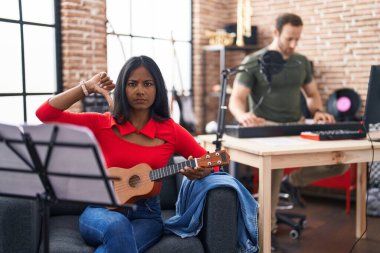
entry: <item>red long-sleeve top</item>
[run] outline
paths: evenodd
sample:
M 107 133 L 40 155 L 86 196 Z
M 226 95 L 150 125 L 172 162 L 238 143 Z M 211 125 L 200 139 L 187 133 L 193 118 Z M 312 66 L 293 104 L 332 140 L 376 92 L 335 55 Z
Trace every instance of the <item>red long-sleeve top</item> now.
M 152 119 L 141 130 L 137 130 L 129 121 L 122 125 L 118 124 L 113 118 L 110 113 L 74 113 L 57 109 L 51 106 L 47 101 L 37 109 L 36 114 L 39 119 L 45 123 L 67 123 L 87 127 L 92 131 L 98 142 L 102 151 L 107 167 L 113 167 L 130 168 L 141 163 L 146 163 L 150 165 L 153 170 L 167 165 L 170 158 L 175 154 L 179 154 L 186 158 L 191 155 L 195 158 L 199 157 L 205 154 L 206 150 L 201 147 L 195 140 L 191 134 L 187 132 L 184 128 L 176 123 L 171 119 L 164 122 L 158 122 Z M 113 132 L 112 127 L 117 127 L 121 136 L 135 132 L 146 136 L 153 139 L 156 138 L 164 140 L 164 144 L 156 146 L 143 146 L 126 141 Z

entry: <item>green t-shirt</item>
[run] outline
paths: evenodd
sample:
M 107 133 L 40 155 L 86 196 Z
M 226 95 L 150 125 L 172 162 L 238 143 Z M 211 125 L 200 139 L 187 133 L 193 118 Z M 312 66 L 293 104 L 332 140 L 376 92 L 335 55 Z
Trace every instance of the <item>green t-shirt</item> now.
M 301 107 L 301 86 L 310 83 L 312 79 L 311 67 L 310 63 L 306 57 L 300 54 L 295 53 L 290 56 L 286 62 L 282 70 L 277 74 L 272 75 L 272 80 L 269 93 L 268 92 L 269 85 L 264 76 L 260 71 L 258 60 L 268 49 L 264 48 L 245 57 L 242 63 L 247 65 L 247 72 L 241 72 L 236 75 L 236 80 L 240 83 L 251 89 L 250 104 L 250 110 L 252 110 L 263 96 L 263 100 L 254 113 L 258 116 L 271 121 L 280 122 L 294 122 L 299 120 L 302 116 Z

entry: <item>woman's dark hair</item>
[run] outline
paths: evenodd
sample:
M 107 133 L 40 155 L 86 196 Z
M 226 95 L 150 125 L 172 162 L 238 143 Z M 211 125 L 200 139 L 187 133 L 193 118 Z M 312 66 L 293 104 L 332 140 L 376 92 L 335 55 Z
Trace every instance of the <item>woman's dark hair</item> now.
M 168 97 L 164 79 L 160 70 L 158 66 L 153 59 L 147 56 L 142 55 L 142 56 L 131 57 L 124 65 L 120 71 L 116 84 L 114 95 L 114 108 L 112 114 L 114 118 L 119 124 L 123 124 L 129 119 L 131 108 L 128 102 L 126 94 L 126 85 L 129 78 L 132 72 L 141 66 L 145 67 L 152 76 L 156 87 L 156 93 L 155 100 L 151 107 L 150 112 L 152 118 L 156 120 L 161 122 L 165 121 L 170 118 L 168 99 Z
M 276 29 L 281 33 L 283 26 L 287 24 L 290 24 L 297 27 L 299 26 L 303 26 L 303 23 L 301 17 L 295 14 L 289 13 L 285 13 L 280 15 L 279 15 L 276 20 Z

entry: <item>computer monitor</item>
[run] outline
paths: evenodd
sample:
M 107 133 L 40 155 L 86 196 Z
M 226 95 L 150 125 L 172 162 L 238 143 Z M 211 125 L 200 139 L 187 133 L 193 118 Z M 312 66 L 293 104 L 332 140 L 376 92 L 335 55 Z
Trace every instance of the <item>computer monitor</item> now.
M 372 65 L 371 68 L 368 86 L 366 102 L 365 110 L 363 119 L 367 133 L 368 132 L 371 126 L 375 124 L 380 123 L 380 108 L 379 110 L 380 102 L 380 65 Z

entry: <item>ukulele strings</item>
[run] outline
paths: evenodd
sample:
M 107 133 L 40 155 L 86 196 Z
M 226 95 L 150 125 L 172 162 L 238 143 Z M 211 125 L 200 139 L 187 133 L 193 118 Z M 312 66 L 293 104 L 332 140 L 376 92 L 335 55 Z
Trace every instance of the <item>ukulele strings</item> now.
M 177 173 L 186 166 L 190 166 L 192 165 L 188 163 L 190 162 L 188 161 L 182 163 L 171 165 L 153 170 L 150 172 L 148 176 L 137 178 L 132 178 L 129 180 L 128 181 L 130 185 L 133 185 L 140 182 L 143 183 L 145 183 L 155 181 L 163 178 Z M 174 172 L 176 173 L 168 173 L 168 175 L 165 175 L 165 170 L 172 169 L 178 170 Z M 163 170 L 163 172 L 162 173 L 158 173 L 159 170 Z M 154 173 L 158 174 L 156 175 L 152 175 L 151 172 Z M 163 174 L 165 176 L 163 176 L 159 174 Z M 153 176 L 156 179 L 152 179 Z M 181 166 L 180 167 L 180 168 L 177 167 Z
M 132 187 L 132 188 L 134 187 L 130 185 L 144 184 L 149 182 L 153 182 L 157 180 L 161 179 L 165 177 L 173 175 L 179 172 L 179 169 L 176 173 L 163 176 L 162 178 L 160 175 L 160 177 L 154 180 L 148 175 L 148 176 L 137 178 L 132 178 L 129 180 L 127 180 L 127 184 L 123 183 L 120 181 L 114 182 L 114 189 L 118 191 L 121 190 L 125 190 Z
M 115 186 L 114 188 L 117 190 L 123 190 L 131 187 L 128 186 L 131 185 L 135 185 L 139 183 L 142 184 L 146 184 L 144 183 L 150 182 L 161 179 L 168 176 L 172 175 L 176 174 L 175 173 L 173 174 L 169 174 L 162 177 L 160 176 L 155 179 L 156 180 L 151 179 L 150 175 L 144 177 L 136 178 L 132 178 L 129 180 L 127 180 L 128 184 L 121 184 L 121 182 L 120 181 L 114 182 Z M 156 170 L 152 170 L 155 171 L 160 170 L 158 169 Z M 177 173 L 180 171 L 178 170 L 176 173 Z M 119 185 L 120 183 L 120 186 L 116 186 Z M 166 168 L 168 167 L 163 167 Z
M 173 175 L 177 173 L 186 166 L 192 167 L 190 166 L 192 165 L 187 163 L 190 161 L 185 161 L 185 162 L 177 164 L 175 164 L 153 170 L 147 175 L 149 176 L 146 176 L 138 178 L 132 178 L 129 180 L 127 180 L 127 184 L 123 183 L 119 181 L 115 183 L 114 181 L 114 187 L 116 191 L 123 190 L 133 187 L 132 185 L 143 184 L 153 182 L 160 179 Z M 164 170 L 171 169 L 173 168 L 177 170 L 175 173 L 170 173 L 167 175 L 163 175 L 165 176 L 159 175 L 158 173 L 159 170 Z M 153 173 L 157 173 L 158 175 L 154 176 L 158 178 L 152 179 L 151 176 L 151 172 Z M 179 169 L 178 166 L 182 166 Z M 161 174 L 165 174 L 164 172 Z

